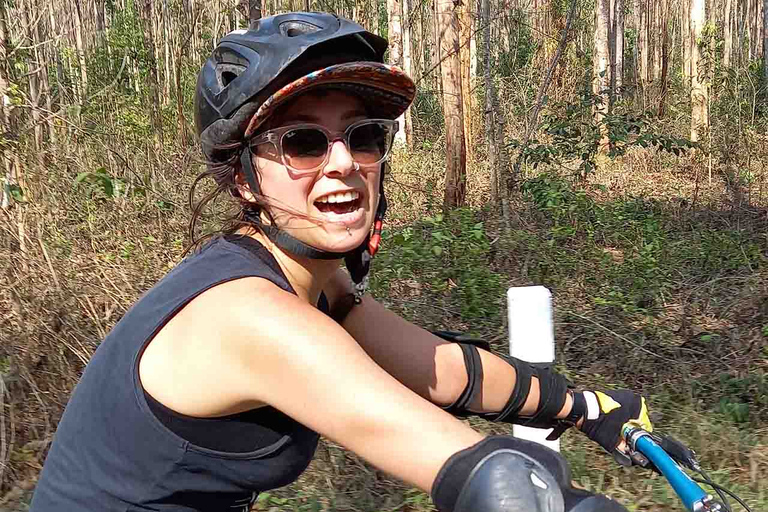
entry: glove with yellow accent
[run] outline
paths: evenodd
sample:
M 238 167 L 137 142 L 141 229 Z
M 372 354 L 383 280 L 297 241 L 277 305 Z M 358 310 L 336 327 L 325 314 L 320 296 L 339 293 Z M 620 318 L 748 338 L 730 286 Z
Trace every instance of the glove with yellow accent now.
M 587 436 L 613 455 L 620 464 L 629 466 L 635 461 L 631 457 L 618 449 L 624 425 L 628 424 L 644 429 L 649 432 L 653 430 L 644 398 L 637 393 L 627 390 L 613 390 L 602 392 L 585 391 L 580 393 L 574 393 L 574 408 L 585 410 L 583 416 L 584 420 L 580 428 Z

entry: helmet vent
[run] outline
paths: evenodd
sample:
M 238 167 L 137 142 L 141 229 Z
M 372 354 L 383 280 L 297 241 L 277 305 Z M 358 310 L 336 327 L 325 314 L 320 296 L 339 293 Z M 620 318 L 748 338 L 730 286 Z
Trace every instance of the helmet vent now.
M 287 37 L 296 37 L 315 32 L 321 29 L 313 24 L 301 21 L 288 21 L 280 24 L 280 33 Z
M 223 89 L 225 88 L 245 71 L 246 67 L 240 65 L 224 63 L 217 66 L 217 76 L 220 87 Z

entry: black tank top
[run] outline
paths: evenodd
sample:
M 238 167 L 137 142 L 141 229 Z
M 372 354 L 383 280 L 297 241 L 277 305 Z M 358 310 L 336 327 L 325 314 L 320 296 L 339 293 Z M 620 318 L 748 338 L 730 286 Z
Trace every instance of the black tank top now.
M 184 417 L 166 409 L 164 415 L 159 402 L 149 401 L 139 381 L 138 362 L 143 351 L 154 336 L 184 306 L 201 293 L 221 283 L 244 277 L 262 277 L 291 293 L 295 293 L 271 254 L 253 239 L 246 237 L 228 237 L 213 240 L 197 253 L 185 259 L 133 306 L 108 335 L 96 351 L 71 396 L 59 425 L 32 500 L 31 512 L 140 511 L 247 511 L 258 492 L 286 485 L 296 479 L 311 461 L 318 441 L 316 433 L 271 407 L 266 407 L 223 418 L 203 419 Z M 244 434 L 252 449 L 243 452 L 243 440 L 228 445 L 224 438 Z

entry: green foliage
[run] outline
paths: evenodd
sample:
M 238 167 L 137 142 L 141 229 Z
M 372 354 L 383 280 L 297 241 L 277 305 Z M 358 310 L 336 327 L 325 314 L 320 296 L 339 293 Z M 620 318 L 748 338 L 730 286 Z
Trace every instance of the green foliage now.
M 483 222 L 478 220 L 475 213 L 468 209 L 458 209 L 445 215 L 439 214 L 433 217 L 428 217 L 412 225 L 385 233 L 383 248 L 376 258 L 372 281 L 373 289 L 384 290 L 402 280 L 414 280 L 428 287 L 430 293 L 452 296 L 460 306 L 462 319 L 468 321 L 485 319 L 499 315 L 503 294 L 502 277 L 490 269 L 487 262 L 491 245 Z
M 544 216 L 543 220 L 548 227 L 544 236 L 532 237 L 524 232 L 516 232 L 513 237 L 515 248 L 536 254 L 536 260 L 528 271 L 533 280 L 554 288 L 571 278 L 574 271 L 581 270 L 590 286 L 592 303 L 608 312 L 630 314 L 656 314 L 666 293 L 676 286 L 681 273 L 693 281 L 707 280 L 716 272 L 733 272 L 758 268 L 765 260 L 765 248 L 748 233 L 740 230 L 711 230 L 682 225 L 656 201 L 642 198 L 622 197 L 609 202 L 597 203 L 587 190 L 577 188 L 570 181 L 553 174 L 544 173 L 522 184 L 523 197 Z M 589 271 L 585 272 L 584 265 L 588 265 Z
M 75 187 L 84 187 L 88 196 L 106 199 L 113 199 L 124 193 L 126 189 L 125 183 L 120 179 L 110 176 L 105 168 L 100 168 L 95 171 L 88 171 L 79 173 L 74 181 Z
M 603 103 L 603 96 L 585 93 L 578 102 L 567 102 L 549 106 L 544 113 L 541 127 L 549 140 L 542 142 L 534 139 L 526 147 L 522 147 L 522 141 L 513 138 L 507 146 L 522 149 L 521 160 L 536 169 L 540 164 L 564 166 L 573 162 L 580 163 L 574 172 L 583 177 L 595 170 L 603 132 L 607 132 L 609 143 L 608 158 L 614 158 L 625 155 L 630 148 L 655 146 L 660 150 L 679 155 L 698 145 L 687 139 L 654 133 L 649 115 L 615 111 L 596 121 L 592 110 Z

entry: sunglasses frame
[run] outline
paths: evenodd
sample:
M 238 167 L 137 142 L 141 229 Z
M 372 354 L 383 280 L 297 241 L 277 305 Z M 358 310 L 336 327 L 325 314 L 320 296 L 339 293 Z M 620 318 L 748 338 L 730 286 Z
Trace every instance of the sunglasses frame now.
M 254 154 L 259 154 L 254 150 L 256 146 L 271 144 L 277 151 L 270 153 L 279 158 L 279 162 L 294 173 L 301 174 L 307 174 L 316 172 L 328 164 L 333 144 L 339 140 L 343 142 L 352 157 L 349 138 L 353 130 L 361 126 L 375 123 L 384 125 L 388 130 L 390 142 L 384 155 L 375 162 L 362 164 L 353 159 L 356 164 L 367 166 L 377 165 L 384 161 L 389 155 L 394 141 L 394 137 L 400 127 L 397 120 L 372 118 L 374 119 L 362 119 L 351 124 L 343 131 L 334 132 L 318 124 L 305 123 L 283 126 L 256 134 L 248 141 L 248 145 Z M 298 169 L 288 164 L 283 148 L 283 139 L 287 133 L 293 130 L 308 128 L 316 129 L 326 136 L 328 143 L 322 163 L 310 169 Z

